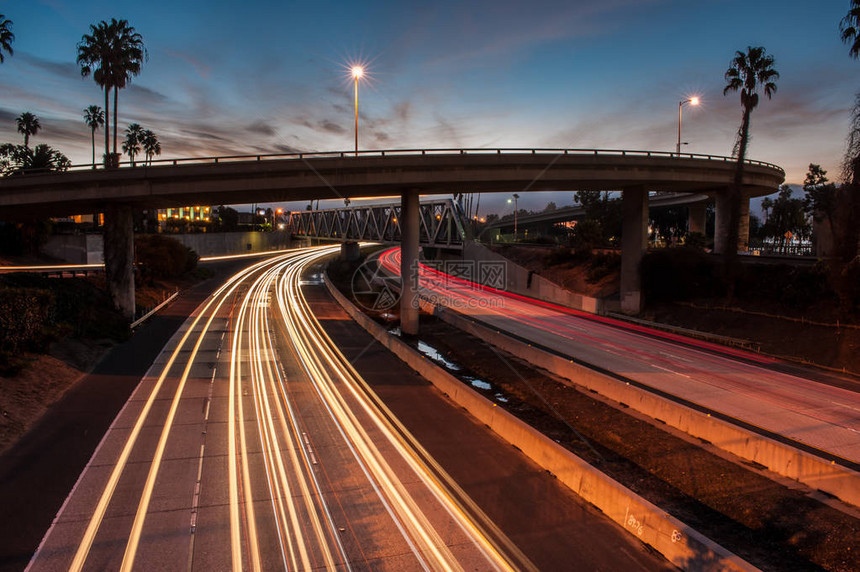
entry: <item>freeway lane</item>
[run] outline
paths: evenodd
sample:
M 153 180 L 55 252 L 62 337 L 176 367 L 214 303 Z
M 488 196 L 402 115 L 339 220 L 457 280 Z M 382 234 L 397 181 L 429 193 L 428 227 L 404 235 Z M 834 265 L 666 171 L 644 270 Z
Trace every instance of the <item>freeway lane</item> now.
M 319 249 L 310 253 L 295 253 L 251 266 L 224 285 L 174 337 L 110 429 L 29 566 L 32 570 L 127 569 L 340 569 L 360 568 L 454 570 L 462 567 L 503 570 L 524 564 L 501 555 L 492 541 L 407 446 L 352 385 L 356 381 L 313 328 L 298 291 L 298 271 L 302 264 L 331 250 Z M 288 384 L 281 363 L 300 362 Z M 275 323 L 285 335 L 275 340 Z
M 314 286 L 300 281 L 301 269 L 334 249 L 327 247 L 294 252 L 252 265 L 234 276 L 199 307 L 166 346 L 111 427 L 64 504 L 30 564 L 30 570 L 176 570 L 371 569 L 394 570 L 487 570 L 534 569 L 532 562 L 458 485 L 385 405 L 340 352 L 311 312 L 303 291 Z M 600 531 L 604 548 L 594 555 L 588 568 L 663 569 L 666 565 L 605 519 L 580 507 L 574 514 L 581 520 L 581 538 L 547 537 L 564 559 L 565 543 L 594 544 L 590 537 Z M 486 456 L 497 461 L 522 455 L 492 438 Z M 543 512 L 542 507 L 501 501 L 509 515 Z M 468 418 L 464 412 L 448 405 L 447 417 Z M 557 515 L 560 505 L 547 507 L 548 515 Z M 518 472 L 509 479 L 535 480 Z M 520 530 L 530 524 L 519 517 Z
M 553 350 L 711 409 L 809 445 L 855 463 L 860 462 L 860 392 L 824 384 L 769 368 L 773 360 L 745 352 L 723 349 L 717 354 L 706 345 L 689 339 L 682 345 L 671 339 L 662 339 L 581 317 L 574 311 L 496 290 L 476 287 L 473 283 L 446 275 L 422 265 L 420 273 L 422 295 L 492 326 Z M 380 256 L 381 263 L 391 274 L 399 274 L 400 262 L 399 249 L 389 249 Z

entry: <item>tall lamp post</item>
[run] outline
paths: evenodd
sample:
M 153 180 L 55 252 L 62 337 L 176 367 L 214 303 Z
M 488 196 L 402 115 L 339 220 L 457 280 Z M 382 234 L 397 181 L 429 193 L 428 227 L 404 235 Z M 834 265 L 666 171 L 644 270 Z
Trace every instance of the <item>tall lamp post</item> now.
M 676 149 L 676 153 L 680 154 L 681 150 L 681 137 L 682 115 L 682 109 L 684 105 L 689 103 L 690 105 L 695 106 L 699 104 L 699 97 L 693 97 L 688 99 L 680 101 L 678 108 L 678 136 Z
M 355 120 L 355 156 L 358 156 L 358 82 L 363 74 L 363 68 L 359 66 L 354 66 L 352 69 L 352 75 L 354 79 L 354 98 Z
M 514 211 L 514 222 L 515 224 L 514 226 L 515 242 L 518 236 L 517 222 L 518 216 L 518 210 L 517 203 L 519 195 L 515 193 L 511 196 L 513 197 Z M 512 203 L 511 199 L 508 199 L 508 204 Z

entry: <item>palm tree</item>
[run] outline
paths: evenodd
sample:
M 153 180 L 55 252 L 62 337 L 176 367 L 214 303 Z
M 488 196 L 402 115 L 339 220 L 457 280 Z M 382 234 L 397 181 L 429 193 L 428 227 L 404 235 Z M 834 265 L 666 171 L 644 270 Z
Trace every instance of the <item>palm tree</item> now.
M 95 143 L 94 139 L 95 133 L 99 126 L 105 124 L 105 114 L 101 107 L 95 105 L 91 105 L 83 110 L 85 124 L 91 128 L 92 138 L 92 157 L 93 168 L 95 168 Z
M 29 146 L 29 139 L 31 135 L 36 135 L 41 128 L 41 127 L 38 117 L 29 112 L 24 112 L 16 119 L 18 132 L 24 135 L 24 146 L 28 148 Z
M 104 90 L 105 98 L 105 123 L 109 125 L 109 95 L 112 84 L 112 73 L 111 69 L 112 54 L 109 25 L 103 21 L 98 24 L 90 26 L 90 34 L 85 34 L 77 47 L 78 52 L 77 62 L 81 67 L 81 75 L 85 77 L 92 74 L 95 82 Z M 105 130 L 105 148 L 104 159 L 107 166 L 110 150 L 110 143 L 109 130 Z
M 843 43 L 851 43 L 851 47 L 849 51 L 849 55 L 856 59 L 860 56 L 860 0 L 851 0 L 848 14 L 841 20 L 839 25 L 841 36 Z
M 13 55 L 13 50 L 11 47 L 11 43 L 15 38 L 14 34 L 11 32 L 10 28 L 12 24 L 11 20 L 6 19 L 4 15 L 0 13 L 0 63 L 4 62 L 4 58 L 3 51 L 7 51 L 9 55 Z
M 776 90 L 775 80 L 779 78 L 779 73 L 773 68 L 774 58 L 766 53 L 765 47 L 748 47 L 746 52 L 737 51 L 724 76 L 727 84 L 723 91 L 724 96 L 733 91 L 739 91 L 743 113 L 736 146 L 737 152 L 737 163 L 733 183 L 729 188 L 728 196 L 729 208 L 727 242 L 723 252 L 727 271 L 731 271 L 737 255 L 742 194 L 742 183 L 747 149 L 749 141 L 750 117 L 752 110 L 759 104 L 759 89 L 770 99 Z M 730 296 L 733 292 L 731 279 L 729 280 Z
M 142 37 L 133 27 L 129 26 L 126 20 L 112 21 L 115 31 L 115 54 L 113 80 L 112 85 L 114 93 L 114 104 L 113 135 L 114 139 L 113 150 L 116 154 L 117 137 L 118 99 L 118 90 L 126 87 L 133 77 L 139 75 L 143 61 L 147 56 Z
M 122 150 L 129 155 L 132 168 L 135 164 L 134 157 L 141 149 L 140 145 L 142 141 L 144 131 L 140 125 L 136 123 L 132 123 L 127 127 L 125 140 L 122 145 Z
M 90 26 L 90 34 L 85 34 L 78 46 L 77 62 L 81 67 L 81 73 L 85 77 L 92 73 L 94 81 L 105 91 L 105 122 L 109 125 L 109 92 L 113 88 L 114 96 L 113 141 L 113 157 L 117 154 L 117 122 L 118 90 L 124 88 L 132 77 L 140 73 L 141 66 L 146 54 L 142 38 L 126 20 L 112 19 L 110 23 L 103 21 Z M 110 137 L 106 129 L 105 138 L 105 151 L 106 161 L 110 151 Z
M 156 135 L 150 130 L 144 130 L 141 141 L 147 162 L 151 164 L 152 158 L 156 155 L 160 155 L 161 151 L 161 146 Z

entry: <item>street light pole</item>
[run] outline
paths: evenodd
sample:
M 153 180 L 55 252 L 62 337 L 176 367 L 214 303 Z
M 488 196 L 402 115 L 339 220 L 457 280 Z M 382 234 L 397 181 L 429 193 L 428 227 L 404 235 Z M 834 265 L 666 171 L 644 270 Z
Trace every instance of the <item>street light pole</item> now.
M 681 137 L 682 115 L 682 109 L 684 105 L 688 103 L 694 106 L 699 104 L 699 97 L 693 97 L 688 99 L 680 101 L 678 108 L 678 136 L 676 149 L 676 153 L 680 154 L 681 150 Z
M 358 157 L 358 80 L 363 74 L 363 68 L 359 66 L 352 67 L 352 73 L 354 80 L 354 103 L 355 117 L 354 115 L 355 123 L 355 156 Z
M 515 229 L 515 241 L 518 237 L 517 221 L 518 217 L 518 210 L 517 203 L 519 196 L 519 195 L 515 193 L 511 196 L 513 196 L 514 202 L 514 218 L 515 226 L 514 231 Z

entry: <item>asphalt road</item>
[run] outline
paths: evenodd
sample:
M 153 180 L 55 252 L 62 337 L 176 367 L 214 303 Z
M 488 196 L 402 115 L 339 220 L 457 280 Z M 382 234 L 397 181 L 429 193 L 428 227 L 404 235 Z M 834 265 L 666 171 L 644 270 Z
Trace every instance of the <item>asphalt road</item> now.
M 111 349 L 94 369 L 53 405 L 33 428 L 0 457 L 0 571 L 23 570 L 106 431 L 164 345 L 186 318 L 220 283 L 222 275 L 246 263 L 233 261 L 215 265 L 215 276 L 197 285 L 183 294 L 167 308 L 140 327 L 130 339 Z
M 302 281 L 299 272 L 325 249 L 259 262 L 233 277 L 196 309 L 169 341 L 111 425 L 31 561 L 31 570 L 176 569 L 433 569 L 666 569 L 667 564 L 594 510 L 589 509 L 516 450 L 496 438 L 381 348 L 327 299 L 313 275 Z M 352 353 L 357 370 L 338 348 Z M 321 313 L 325 329 L 313 316 Z
M 422 295 L 491 326 L 570 357 L 763 429 L 789 438 L 856 464 L 860 458 L 860 384 L 851 389 L 843 382 L 841 387 L 804 376 L 784 372 L 775 360 L 759 355 L 636 327 L 629 327 L 610 319 L 586 316 L 582 313 L 497 290 L 477 287 L 472 283 L 422 266 L 421 275 Z M 386 250 L 379 258 L 387 271 L 399 275 L 399 249 Z

